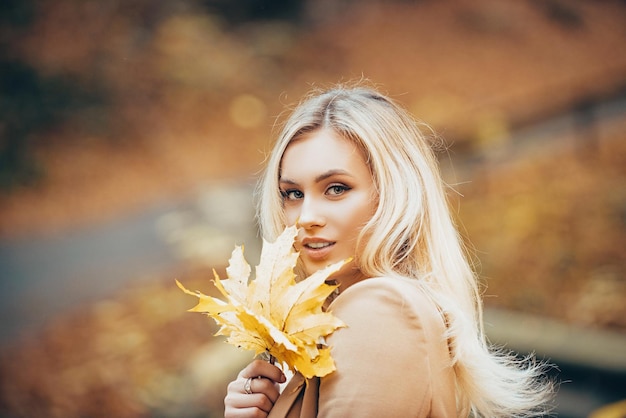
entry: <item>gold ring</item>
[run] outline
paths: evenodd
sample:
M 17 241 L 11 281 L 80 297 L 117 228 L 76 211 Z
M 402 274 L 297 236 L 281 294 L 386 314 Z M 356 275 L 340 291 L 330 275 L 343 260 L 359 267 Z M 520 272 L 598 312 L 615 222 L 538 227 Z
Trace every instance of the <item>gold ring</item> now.
M 246 394 L 253 394 L 253 392 L 251 387 L 252 377 L 249 377 L 246 381 L 244 385 L 244 390 Z

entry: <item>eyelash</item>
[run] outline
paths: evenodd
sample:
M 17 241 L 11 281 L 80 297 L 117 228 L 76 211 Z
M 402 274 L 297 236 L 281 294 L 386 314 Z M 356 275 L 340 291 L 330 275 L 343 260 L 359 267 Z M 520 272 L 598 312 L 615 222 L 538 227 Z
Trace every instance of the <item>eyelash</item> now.
M 331 194 L 334 196 L 337 196 L 342 194 L 345 192 L 350 190 L 351 188 L 345 185 L 341 184 L 333 184 L 327 188 L 327 193 L 332 190 L 338 191 L 336 190 L 339 189 L 339 192 Z
M 348 191 L 352 188 L 343 184 L 331 184 L 326 190 L 325 194 L 332 196 L 340 196 L 347 191 Z M 302 198 L 304 194 L 300 190 L 296 189 L 290 189 L 286 190 L 281 190 L 280 193 L 283 199 L 283 200 L 287 200 L 291 201 L 298 200 Z M 300 196 L 294 197 L 293 195 L 297 194 Z
M 296 189 L 292 189 L 288 190 L 281 190 L 280 193 L 284 201 L 285 200 L 296 200 L 302 197 L 303 193 L 300 191 Z M 294 194 L 295 193 L 299 193 L 301 196 L 297 198 L 290 197 L 290 195 Z

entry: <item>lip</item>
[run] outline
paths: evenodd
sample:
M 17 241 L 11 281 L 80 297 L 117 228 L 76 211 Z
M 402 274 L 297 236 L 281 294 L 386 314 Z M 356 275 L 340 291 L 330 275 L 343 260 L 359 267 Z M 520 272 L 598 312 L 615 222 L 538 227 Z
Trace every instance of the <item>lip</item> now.
M 301 241 L 301 251 L 305 253 L 307 257 L 313 260 L 318 260 L 326 258 L 332 250 L 336 242 L 320 238 L 306 238 Z M 318 248 L 314 248 L 310 246 L 311 244 L 316 245 L 322 244 L 323 246 Z

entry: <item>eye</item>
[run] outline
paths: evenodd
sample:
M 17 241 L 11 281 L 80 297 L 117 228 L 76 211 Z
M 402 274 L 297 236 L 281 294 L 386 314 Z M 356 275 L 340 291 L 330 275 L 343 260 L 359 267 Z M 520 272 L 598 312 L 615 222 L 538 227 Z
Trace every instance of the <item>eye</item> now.
M 335 184 L 333 185 L 332 185 L 327 189 L 326 194 L 333 196 L 338 196 L 343 194 L 351 188 L 347 186 L 342 184 Z
M 284 200 L 297 200 L 301 199 L 305 196 L 304 195 L 300 190 L 295 189 L 292 189 L 288 190 L 281 190 L 280 193 Z

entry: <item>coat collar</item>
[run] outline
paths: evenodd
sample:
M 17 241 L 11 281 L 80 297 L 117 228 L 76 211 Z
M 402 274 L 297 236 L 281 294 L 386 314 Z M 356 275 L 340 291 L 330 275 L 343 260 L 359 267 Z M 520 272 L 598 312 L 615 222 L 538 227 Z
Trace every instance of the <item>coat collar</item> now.
M 268 417 L 269 418 L 287 417 L 293 406 L 299 398 L 301 398 L 303 390 L 306 385 L 306 379 L 299 373 L 295 373 L 283 391 L 274 405 Z

